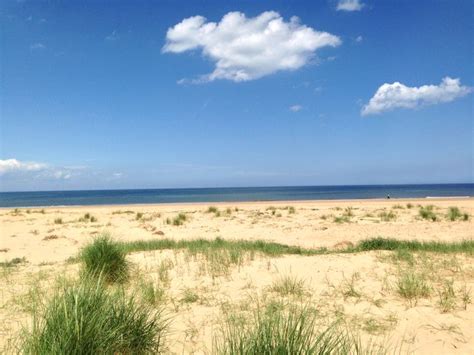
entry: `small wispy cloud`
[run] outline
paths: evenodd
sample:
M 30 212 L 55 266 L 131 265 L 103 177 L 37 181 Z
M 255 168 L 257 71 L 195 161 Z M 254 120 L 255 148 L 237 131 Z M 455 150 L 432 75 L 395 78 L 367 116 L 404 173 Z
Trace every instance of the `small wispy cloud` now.
M 119 39 L 119 36 L 116 30 L 115 29 L 112 33 L 105 37 L 105 40 L 108 41 L 115 41 Z
M 30 46 L 30 50 L 42 50 L 46 48 L 47 47 L 43 44 L 38 42 L 38 43 L 31 44 Z
M 346 11 L 350 12 L 355 11 L 360 11 L 365 5 L 358 0 L 339 0 L 339 1 L 336 8 L 337 11 Z
M 297 104 L 295 105 L 293 105 L 289 107 L 289 110 L 293 112 L 298 112 L 302 110 L 304 108 L 301 105 Z
M 400 108 L 415 109 L 424 106 L 450 102 L 456 99 L 464 96 L 472 92 L 472 88 L 461 85 L 459 78 L 444 77 L 439 85 L 425 85 L 418 87 L 409 87 L 399 82 L 395 82 L 391 84 L 387 83 L 380 86 L 374 95 L 362 109 L 360 113 L 364 116 L 367 115 L 378 114 Z
M 355 38 L 355 42 L 359 43 L 363 41 L 363 36 L 360 35 Z

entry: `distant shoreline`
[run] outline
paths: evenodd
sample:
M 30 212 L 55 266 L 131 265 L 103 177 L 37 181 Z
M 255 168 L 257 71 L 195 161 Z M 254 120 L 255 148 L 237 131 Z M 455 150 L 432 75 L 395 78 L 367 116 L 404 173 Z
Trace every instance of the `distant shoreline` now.
M 15 207 L 22 210 L 27 209 L 73 209 L 102 208 L 100 209 L 135 207 L 139 208 L 146 207 L 188 207 L 192 206 L 201 207 L 205 207 L 213 205 L 218 206 L 231 206 L 268 205 L 298 205 L 319 204 L 323 205 L 340 203 L 341 204 L 372 202 L 377 203 L 393 201 L 396 203 L 422 202 L 431 201 L 429 202 L 444 201 L 474 200 L 474 196 L 431 196 L 427 197 L 399 198 L 365 198 L 343 199 L 324 199 L 310 200 L 306 199 L 298 200 L 263 200 L 241 201 L 219 201 L 179 202 L 142 203 L 116 204 L 72 205 L 55 205 L 33 206 L 6 207 L 2 206 L 0 210 L 10 210 Z
M 153 189 L 119 190 L 62 191 L 40 192 L 20 192 L 0 193 L 0 207 L 16 208 L 23 207 L 76 206 L 121 205 L 147 205 L 177 203 L 203 203 L 207 204 L 222 203 L 259 202 L 269 203 L 275 201 L 313 201 L 336 200 L 358 200 L 385 199 L 389 197 L 393 199 L 408 198 L 438 199 L 443 198 L 466 198 L 474 196 L 474 184 L 428 184 L 424 185 L 376 185 L 332 186 L 308 186 L 225 188 Z

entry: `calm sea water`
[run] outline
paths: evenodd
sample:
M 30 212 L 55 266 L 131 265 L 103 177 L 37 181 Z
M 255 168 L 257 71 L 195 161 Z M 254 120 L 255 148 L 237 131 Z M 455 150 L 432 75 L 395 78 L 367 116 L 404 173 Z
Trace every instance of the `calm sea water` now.
M 98 205 L 121 204 L 169 203 L 184 202 L 217 202 L 295 200 L 342 199 L 355 199 L 384 198 L 388 195 L 393 198 L 412 198 L 466 196 L 474 196 L 474 184 L 432 184 L 428 185 L 381 185 L 359 186 L 316 186 L 294 187 L 256 187 L 234 188 L 202 188 L 168 189 L 104 190 L 78 191 L 21 192 L 0 192 L 0 207 L 60 206 L 65 205 Z

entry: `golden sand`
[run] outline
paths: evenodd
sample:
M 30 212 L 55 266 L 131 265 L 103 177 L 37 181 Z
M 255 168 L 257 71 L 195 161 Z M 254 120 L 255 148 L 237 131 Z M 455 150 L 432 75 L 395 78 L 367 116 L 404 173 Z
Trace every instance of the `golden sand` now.
M 8 349 L 20 328 L 28 324 L 28 294 L 34 285 L 45 290 L 61 275 L 77 275 L 79 265 L 64 262 L 98 234 L 108 231 L 115 239 L 123 241 L 161 239 L 223 238 L 228 239 L 264 240 L 310 248 L 344 248 L 361 240 L 378 236 L 406 240 L 443 241 L 448 242 L 472 239 L 474 230 L 474 199 L 410 199 L 400 200 L 301 201 L 285 202 L 211 203 L 108 206 L 61 207 L 20 209 L 0 209 L 0 261 L 5 262 L 17 258 L 25 258 L 26 262 L 12 268 L 3 268 L 0 280 L 0 348 Z M 432 289 L 431 295 L 410 303 L 396 292 L 396 282 L 408 265 L 396 259 L 387 251 L 311 256 L 285 256 L 273 258 L 261 255 L 249 257 L 240 265 L 217 271 L 207 261 L 187 256 L 184 251 L 135 252 L 128 256 L 134 267 L 130 288 L 139 287 L 140 282 L 151 281 L 162 286 L 166 295 L 163 302 L 172 320 L 168 343 L 169 353 L 210 353 L 214 335 L 227 308 L 239 310 L 253 300 L 277 296 L 270 286 L 282 277 L 289 276 L 302 282 L 304 291 L 299 296 L 319 309 L 323 317 L 342 319 L 352 329 L 357 330 L 363 339 L 374 339 L 407 352 L 439 354 L 474 354 L 474 309 L 465 296 L 474 289 L 474 258 L 460 254 L 414 253 L 416 272 L 432 273 L 428 280 Z M 445 283 L 452 281 L 456 296 L 455 306 L 446 311 L 439 302 Z M 472 217 L 467 221 L 450 221 L 445 216 L 449 206 L 455 206 Z M 419 205 L 434 205 L 439 220 L 435 222 L 419 218 Z M 181 212 L 188 216 L 182 225 L 173 225 L 172 221 Z M 219 214 L 206 212 L 211 205 L 218 207 Z M 396 217 L 385 221 L 383 215 L 391 211 Z M 83 218 L 86 213 L 95 218 L 94 222 Z M 192 291 L 195 297 L 187 299 L 185 295 Z M 167 283 L 161 280 L 165 268 Z

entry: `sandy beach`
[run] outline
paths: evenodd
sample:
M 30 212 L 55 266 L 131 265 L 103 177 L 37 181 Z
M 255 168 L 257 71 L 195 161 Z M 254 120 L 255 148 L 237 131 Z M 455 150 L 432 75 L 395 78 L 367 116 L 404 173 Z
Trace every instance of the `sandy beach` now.
M 128 288 L 137 291 L 144 282 L 159 284 L 164 294 L 162 303 L 171 319 L 166 351 L 174 354 L 211 353 L 221 318 L 231 310 L 244 313 L 255 300 L 296 297 L 301 302 L 309 302 L 320 311 L 322 320 L 338 320 L 357 332 L 364 341 L 382 342 L 404 353 L 472 354 L 474 350 L 474 309 L 470 301 L 474 287 L 474 261 L 471 255 L 463 253 L 435 253 L 413 252 L 407 258 L 388 251 L 374 251 L 307 256 L 289 255 L 274 257 L 266 255 L 246 255 L 238 265 L 228 264 L 224 270 L 214 271 L 212 261 L 203 257 L 191 256 L 180 250 L 133 252 L 127 257 L 133 266 L 133 275 Z M 307 248 L 326 248 L 333 250 L 355 246 L 362 240 L 378 237 L 406 240 L 452 242 L 472 240 L 474 235 L 474 199 L 468 198 L 449 199 L 424 199 L 264 202 L 61 207 L 0 209 L 0 260 L 3 266 L 0 281 L 0 348 L 8 353 L 14 346 L 17 333 L 29 324 L 28 309 L 32 300 L 32 288 L 46 297 L 59 276 L 77 277 L 79 264 L 67 261 L 104 231 L 119 241 L 167 239 L 180 240 L 221 238 L 225 240 L 260 240 Z M 397 283 L 403 273 L 411 268 L 424 275 L 431 291 L 414 302 L 397 293 Z M 294 294 L 281 293 L 275 285 L 285 277 L 298 280 L 299 290 Z M 448 208 L 455 206 L 470 218 L 451 221 L 447 216 Z M 445 306 L 442 296 L 448 282 L 454 293 L 451 307 Z M 419 210 L 431 204 L 437 220 L 423 219 Z M 14 266 L 5 266 L 14 259 L 21 260 Z M 179 213 L 186 216 L 176 223 Z

